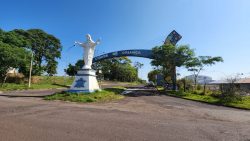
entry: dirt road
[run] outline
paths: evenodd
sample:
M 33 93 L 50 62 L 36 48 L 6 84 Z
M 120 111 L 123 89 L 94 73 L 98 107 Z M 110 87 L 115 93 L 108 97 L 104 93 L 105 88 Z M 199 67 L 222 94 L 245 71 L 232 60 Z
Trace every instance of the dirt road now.
M 150 95 L 149 93 L 140 91 L 138 95 L 131 95 L 122 100 L 106 103 L 99 103 L 81 104 L 57 101 L 45 101 L 38 97 L 12 97 L 0 96 L 0 141 L 77 141 L 114 141 L 118 140 L 135 141 L 145 140 L 152 141 L 229 141 L 250 141 L 250 111 L 239 110 L 235 109 L 209 105 L 191 101 L 160 95 Z

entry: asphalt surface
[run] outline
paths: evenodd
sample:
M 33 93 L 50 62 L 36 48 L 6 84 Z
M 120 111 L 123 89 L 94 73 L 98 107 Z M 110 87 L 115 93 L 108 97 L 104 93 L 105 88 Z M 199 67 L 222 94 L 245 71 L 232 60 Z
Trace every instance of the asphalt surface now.
M 91 141 L 160 141 L 250 141 L 250 111 L 236 109 L 210 105 L 201 103 L 162 95 L 158 95 L 155 91 L 142 91 L 135 91 L 127 95 L 125 99 L 117 101 L 102 103 L 79 104 L 75 103 L 58 101 L 45 101 L 39 97 L 12 97 L 0 96 L 0 141 L 84 141 L 82 140 Z
M 66 88 L 62 88 L 58 89 L 48 89 L 32 90 L 22 90 L 8 91 L 4 91 L 0 93 L 0 96 L 15 97 L 43 97 L 45 96 L 55 94 L 53 93 L 64 91 L 68 89 Z

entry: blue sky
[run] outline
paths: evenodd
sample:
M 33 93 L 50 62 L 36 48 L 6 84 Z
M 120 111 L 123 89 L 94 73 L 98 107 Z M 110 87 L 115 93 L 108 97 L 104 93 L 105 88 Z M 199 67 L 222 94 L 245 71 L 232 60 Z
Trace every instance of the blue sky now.
M 104 52 L 108 52 L 126 49 L 149 49 L 157 45 L 161 45 L 168 34 L 174 29 L 183 36 L 178 44 L 188 44 L 191 48 L 195 48 L 196 54 L 201 55 L 222 56 L 224 59 L 224 63 L 220 63 L 205 70 L 202 74 L 211 76 L 215 79 L 219 79 L 231 74 L 240 73 L 244 73 L 244 76 L 250 76 L 250 40 L 250 1 L 246 0 L 176 0 L 172 1 L 168 0 L 31 0 L 2 0 L 0 11 L 0 28 L 7 31 L 18 28 L 26 29 L 35 28 L 40 28 L 60 39 L 63 46 L 62 57 L 59 61 L 58 71 L 58 75 L 64 75 L 63 69 L 67 67 L 68 63 L 75 63 L 78 59 L 82 58 L 83 53 L 81 47 L 76 47 L 69 50 L 67 49 L 74 44 L 74 40 L 85 41 L 85 34 L 90 33 L 94 40 L 101 38 L 101 44 L 97 46 L 96 55 L 100 55 Z M 144 63 L 143 67 L 140 71 L 140 77 L 146 79 L 148 71 L 152 69 L 149 59 L 146 59 L 133 57 L 132 60 Z M 181 67 L 178 71 L 182 76 L 191 74 Z

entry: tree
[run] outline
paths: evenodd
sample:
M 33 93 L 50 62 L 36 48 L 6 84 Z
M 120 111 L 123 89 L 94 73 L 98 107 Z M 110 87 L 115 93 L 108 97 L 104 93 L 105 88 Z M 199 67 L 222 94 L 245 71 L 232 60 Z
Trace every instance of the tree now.
M 52 35 L 47 33 L 42 30 L 38 29 L 31 29 L 26 31 L 30 34 L 27 34 L 28 37 L 26 38 L 30 39 L 30 47 L 31 49 L 34 53 L 34 57 L 35 63 L 34 65 L 37 70 L 36 73 L 37 75 L 41 75 L 43 72 L 44 71 L 48 73 L 50 75 L 52 75 L 56 73 L 56 69 L 58 62 L 55 60 L 61 57 L 61 51 L 62 47 L 59 39 L 58 39 Z M 43 63 L 47 65 L 42 66 Z
M 129 64 L 125 64 L 127 65 L 118 65 L 110 72 L 114 75 L 110 75 L 113 76 L 113 79 L 111 80 L 115 80 L 125 82 L 132 82 L 137 80 L 137 75 L 136 68 L 135 68 L 131 65 Z
M 117 57 L 119 58 L 114 58 L 102 60 L 103 61 L 95 62 L 93 65 L 93 69 L 100 70 L 102 71 L 102 74 L 105 80 L 112 80 L 121 81 L 125 81 L 129 82 L 134 81 L 138 79 L 137 74 L 136 68 L 130 64 L 133 62 L 128 58 L 126 57 Z
M 160 74 L 160 70 L 156 70 L 158 69 L 154 70 L 153 70 L 148 73 L 148 81 L 152 81 L 152 82 L 156 83 L 156 75 Z
M 59 39 L 52 35 L 47 33 L 40 29 L 30 29 L 28 30 L 16 29 L 8 32 L 4 32 L 3 30 L 0 30 L 0 41 L 13 47 L 18 47 L 31 49 L 34 54 L 34 60 L 33 65 L 34 63 L 32 74 L 35 75 L 40 75 L 45 72 L 50 75 L 56 74 L 56 70 L 58 62 L 55 60 L 61 57 L 61 51 L 62 47 Z M 22 70 L 24 74 L 29 70 L 26 70 L 22 69 Z
M 3 42 L 12 46 L 19 47 L 29 48 L 27 47 L 30 46 L 31 43 L 29 38 L 27 37 L 29 37 L 29 33 L 27 31 L 20 29 L 14 29 L 14 30 L 6 32 L 5 31 L 3 35 L 2 42 Z
M 141 63 L 136 61 L 135 63 L 134 61 L 134 66 L 136 69 L 137 77 L 138 79 L 138 73 L 139 69 L 143 67 L 144 64 Z
M 185 66 L 186 62 L 187 62 L 192 59 L 194 55 L 194 51 L 187 46 L 185 45 L 180 46 L 176 46 L 169 44 L 165 44 L 167 45 L 158 46 L 154 47 L 152 51 L 153 51 L 153 58 L 154 58 L 151 62 L 151 64 L 158 67 L 161 66 L 161 72 L 164 76 L 166 79 L 169 75 L 171 78 L 171 80 L 173 85 L 172 90 L 176 90 L 176 67 L 180 67 Z
M 136 61 L 134 64 L 134 66 L 137 70 L 138 69 L 142 68 L 144 64 L 141 63 Z
M 29 52 L 22 48 L 14 47 L 11 46 L 0 41 L 0 82 L 2 83 L 4 82 L 4 78 L 6 77 L 8 69 L 12 67 L 14 68 L 18 68 L 28 66 L 30 58 L 30 52 Z
M 84 60 L 79 60 L 74 64 L 76 65 L 69 64 L 67 69 L 64 69 L 64 70 L 66 73 L 67 74 L 70 76 L 74 76 L 78 73 L 76 72 L 81 69 L 84 65 Z
M 199 57 L 195 57 L 191 59 L 191 60 L 186 63 L 186 67 L 188 70 L 189 71 L 193 72 L 194 78 L 194 82 L 195 88 L 196 90 L 197 80 L 197 79 L 200 73 L 204 68 L 204 67 L 213 65 L 217 62 L 223 62 L 223 58 L 218 56 L 217 57 L 205 56 L 197 56 Z
M 103 76 L 105 80 L 114 80 L 119 81 L 130 82 L 134 81 L 138 79 L 137 74 L 136 68 L 131 65 L 131 60 L 126 57 L 121 57 L 117 58 L 107 59 L 97 62 L 93 63 L 92 68 L 96 70 L 101 70 L 102 72 L 102 74 L 98 74 L 96 75 L 101 75 Z M 72 76 L 76 75 L 77 71 L 84 66 L 84 61 L 82 60 L 78 60 L 76 64 L 75 62 L 75 65 L 69 64 L 67 69 L 63 70 L 69 75 Z

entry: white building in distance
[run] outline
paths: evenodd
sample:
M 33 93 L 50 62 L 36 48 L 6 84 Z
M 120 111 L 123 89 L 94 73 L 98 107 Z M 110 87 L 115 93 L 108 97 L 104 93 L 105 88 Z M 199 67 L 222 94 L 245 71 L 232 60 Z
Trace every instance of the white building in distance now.
M 213 77 L 203 75 L 199 75 L 197 78 L 197 84 L 207 84 L 213 81 L 212 78 Z M 195 80 L 195 76 L 193 75 L 188 75 L 190 76 L 186 76 L 185 78 L 193 81 Z

